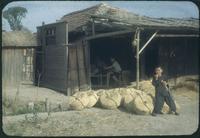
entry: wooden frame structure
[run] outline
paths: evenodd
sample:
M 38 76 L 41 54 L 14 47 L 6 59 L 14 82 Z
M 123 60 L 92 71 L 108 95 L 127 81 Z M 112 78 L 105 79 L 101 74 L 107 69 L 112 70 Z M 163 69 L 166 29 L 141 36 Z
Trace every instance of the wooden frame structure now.
M 45 25 L 38 27 L 39 45 L 43 45 L 40 52 L 43 53 L 41 59 L 44 63 L 41 63 L 42 69 L 40 72 L 44 72 L 42 79 L 42 85 L 56 90 L 62 91 L 67 94 L 70 95 L 78 91 L 86 89 L 91 89 L 90 70 L 90 41 L 102 38 L 111 37 L 121 35 L 134 35 L 132 40 L 132 47 L 135 52 L 136 62 L 136 75 L 137 89 L 139 89 L 140 73 L 140 56 L 151 43 L 155 38 L 170 38 L 185 37 L 190 38 L 199 37 L 198 32 L 193 28 L 186 28 L 192 33 L 181 32 L 183 28 L 182 26 L 178 27 L 174 26 L 172 27 L 168 25 L 164 26 L 162 24 L 163 21 L 159 21 L 161 26 L 157 25 L 153 26 L 152 21 L 150 26 L 137 23 L 133 23 L 121 20 L 114 19 L 110 17 L 94 15 L 89 15 L 89 21 L 84 23 L 82 26 L 79 26 L 75 29 L 73 21 L 77 21 L 78 16 L 82 13 L 80 12 L 75 13 L 73 20 L 73 13 L 66 17 L 68 20 L 51 24 Z M 56 44 L 48 47 L 45 43 L 45 30 L 52 27 L 56 27 Z M 150 36 L 147 40 L 143 40 L 143 33 L 150 34 Z M 178 30 L 181 33 L 174 33 Z M 54 70 L 56 72 L 54 76 L 53 74 Z M 169 28 L 171 32 L 167 32 Z M 142 17 L 141 20 L 145 20 Z M 85 29 L 82 29 L 83 25 Z M 107 27 L 109 29 L 104 29 Z M 87 10 L 83 11 L 86 12 Z M 80 18 L 83 19 L 83 17 Z

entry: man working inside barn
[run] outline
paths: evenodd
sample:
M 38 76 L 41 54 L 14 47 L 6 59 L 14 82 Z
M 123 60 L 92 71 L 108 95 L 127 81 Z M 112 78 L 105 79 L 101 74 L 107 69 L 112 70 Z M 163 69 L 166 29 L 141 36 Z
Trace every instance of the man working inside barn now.
M 157 67 L 155 70 L 154 76 L 152 82 L 152 83 L 155 87 L 156 92 L 155 95 L 155 102 L 154 109 L 152 113 L 153 116 L 156 116 L 156 114 L 164 114 L 161 111 L 161 110 L 163 107 L 165 101 L 166 103 L 169 107 L 170 108 L 170 112 L 168 113 L 178 115 L 180 114 L 176 112 L 176 106 L 172 96 L 169 90 L 169 86 L 167 82 L 166 76 L 162 75 L 163 71 L 161 67 Z
M 114 59 L 116 58 L 111 58 L 110 61 L 111 61 L 111 65 L 107 67 L 103 68 L 106 70 L 108 70 L 107 75 L 107 87 L 109 84 L 110 77 L 111 77 L 118 83 L 120 83 L 120 80 L 118 78 L 120 77 L 122 69 L 121 68 L 120 64 L 118 63 L 119 62 Z

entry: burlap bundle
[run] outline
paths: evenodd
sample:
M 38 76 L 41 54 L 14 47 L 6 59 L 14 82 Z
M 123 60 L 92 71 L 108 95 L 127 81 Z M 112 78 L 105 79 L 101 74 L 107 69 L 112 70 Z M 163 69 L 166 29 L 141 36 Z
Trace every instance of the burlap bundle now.
M 88 92 L 87 93 L 87 94 L 89 101 L 86 107 L 89 108 L 93 107 L 97 102 L 99 97 L 98 98 L 97 94 L 92 91 Z
M 79 92 L 77 93 L 76 93 L 72 96 L 70 97 L 69 102 L 69 108 L 73 110 L 81 110 L 87 107 L 89 103 L 89 99 L 87 93 L 85 92 Z
M 121 95 L 119 94 L 119 90 L 117 89 L 112 89 L 114 90 L 110 90 L 99 93 L 100 98 L 99 96 L 99 98 L 100 106 L 106 109 L 115 109 L 119 107 L 121 103 Z
M 133 104 L 133 108 L 135 113 L 141 115 L 151 114 L 153 110 L 154 106 L 153 105 L 153 101 L 152 99 L 149 95 L 145 94 L 141 94 L 143 95 L 138 94 L 138 95 L 134 100 Z
M 90 108 L 94 106 L 97 102 L 98 101 L 98 97 L 96 93 L 93 91 L 84 91 L 82 92 L 78 92 L 74 94 L 74 95 L 70 97 L 69 104 L 69 108 L 73 110 L 81 110 L 85 108 Z
M 98 98 L 97 104 L 96 102 L 95 107 L 101 107 L 100 98 L 100 96 L 106 93 L 106 90 L 102 89 L 100 89 L 94 92 L 97 96 Z
M 122 100 L 122 106 L 128 111 L 134 113 L 134 110 L 133 105 L 134 101 L 137 96 L 137 93 L 133 92 L 132 93 L 129 89 L 126 94 L 123 95 L 123 100 L 122 98 L 123 102 Z
M 155 97 L 155 88 L 152 84 L 152 81 L 150 80 L 145 80 L 147 81 L 143 81 L 139 82 L 140 91 L 141 90 L 143 91 L 152 97 Z
M 133 91 L 136 89 L 132 88 L 124 88 L 119 90 L 121 91 L 119 92 L 122 98 L 121 101 L 121 105 L 124 106 L 124 104 L 128 104 L 131 100 L 132 98 L 133 100 L 136 96 L 136 93 Z
M 131 89 L 127 89 L 127 94 L 124 95 L 123 108 L 124 106 L 126 110 L 130 112 L 142 115 L 149 114 L 152 112 L 153 108 L 153 101 L 151 97 L 145 93 L 139 90 L 133 89 L 133 88 Z

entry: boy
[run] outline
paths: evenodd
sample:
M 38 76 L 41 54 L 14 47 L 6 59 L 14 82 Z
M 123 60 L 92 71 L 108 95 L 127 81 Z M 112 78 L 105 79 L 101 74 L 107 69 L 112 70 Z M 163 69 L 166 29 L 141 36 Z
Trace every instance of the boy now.
M 168 112 L 172 114 L 175 113 L 173 114 L 178 115 L 180 114 L 176 112 L 176 106 L 174 101 L 169 91 L 169 87 L 168 85 L 166 76 L 162 75 L 163 71 L 161 67 L 157 67 L 155 70 L 154 76 L 152 82 L 152 83 L 154 86 L 156 91 L 155 96 L 155 104 L 154 109 L 152 113 L 152 116 L 156 116 L 156 114 L 164 114 L 161 111 L 161 110 L 163 106 L 164 102 L 166 102 L 166 103 L 169 107 L 170 108 L 170 112 Z

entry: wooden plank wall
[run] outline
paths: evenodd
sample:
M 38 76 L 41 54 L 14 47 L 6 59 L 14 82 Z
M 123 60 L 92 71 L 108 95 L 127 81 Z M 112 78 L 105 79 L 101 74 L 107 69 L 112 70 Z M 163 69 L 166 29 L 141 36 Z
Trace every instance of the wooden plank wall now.
M 2 79 L 3 87 L 8 88 L 6 87 L 13 88 L 11 87 L 16 87 L 20 84 L 22 80 L 23 62 L 24 62 L 23 57 L 23 50 L 25 49 L 20 49 L 12 48 L 6 49 L 2 48 Z
M 53 24 L 45 25 L 39 28 L 38 29 L 39 38 L 38 39 L 42 49 L 38 49 L 40 53 L 41 54 L 38 54 L 36 63 L 37 65 L 36 69 L 42 74 L 40 84 L 45 87 L 53 89 L 64 93 L 67 94 L 67 48 L 65 44 L 66 38 L 66 32 L 65 27 L 66 27 L 65 23 L 56 23 L 58 24 Z M 53 29 L 51 28 L 55 28 L 55 32 L 56 44 L 51 44 L 47 45 L 46 42 L 46 30 L 49 29 Z
M 87 63 L 88 65 L 86 55 L 88 53 L 87 49 L 88 50 L 83 44 L 81 40 L 76 42 L 73 44 L 74 45 L 69 47 L 69 57 L 68 70 L 69 68 L 68 77 L 68 88 L 70 88 L 72 94 L 79 91 L 84 90 L 90 89 L 89 88 L 88 74 Z
M 90 68 L 90 46 L 88 42 L 89 41 L 84 41 L 83 47 L 84 49 L 85 65 L 85 69 L 87 82 L 89 88 L 91 89 L 91 82 L 90 71 L 91 73 Z
M 70 95 L 76 92 L 84 89 L 88 89 L 89 81 L 88 75 L 88 71 L 89 69 L 87 67 L 89 63 L 85 60 L 90 59 L 86 57 L 88 53 L 88 47 L 83 45 L 82 40 L 82 39 L 78 40 L 67 46 L 65 45 L 66 43 L 66 24 L 64 23 L 60 23 L 58 24 L 54 24 L 41 27 L 43 28 L 38 29 L 38 33 L 40 34 L 40 42 L 42 46 L 41 50 L 43 53 L 36 59 L 41 59 L 41 61 L 37 62 L 37 69 L 39 69 L 43 74 L 41 78 L 41 85 L 45 87 L 60 91 Z M 45 40 L 45 29 L 51 28 L 52 27 L 56 27 L 56 44 L 54 45 L 46 45 Z
M 70 46 L 69 49 L 69 56 L 68 71 L 69 69 L 68 74 L 68 89 L 69 87 L 71 91 L 71 95 L 72 94 L 76 92 L 79 91 L 79 83 L 78 85 L 79 81 L 78 75 L 77 58 L 77 50 L 75 46 Z
M 66 63 L 67 59 L 66 54 L 66 46 L 63 46 L 57 45 L 55 46 L 50 46 L 46 47 L 45 52 L 44 72 L 43 80 L 42 84 L 49 88 L 51 88 L 59 91 L 64 92 L 66 93 L 67 85 L 67 67 Z
M 77 44 L 77 52 L 78 64 L 78 68 L 79 82 L 79 86 L 80 90 L 84 90 L 88 89 L 88 84 L 89 86 L 87 78 L 86 59 L 85 55 L 85 48 L 82 42 L 83 41 L 79 41 Z

